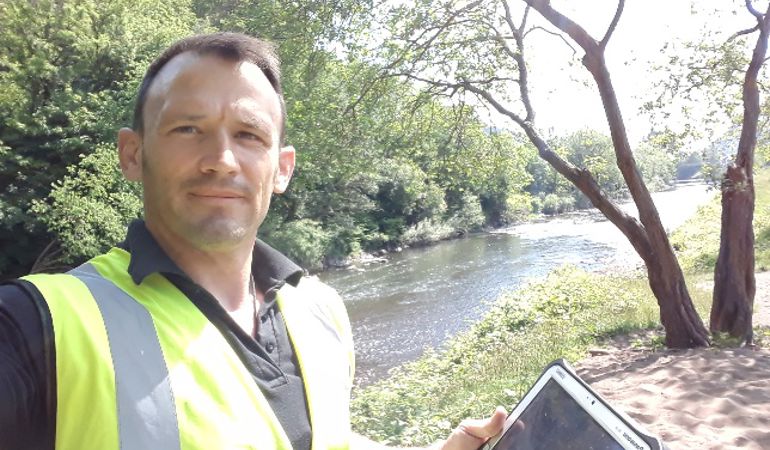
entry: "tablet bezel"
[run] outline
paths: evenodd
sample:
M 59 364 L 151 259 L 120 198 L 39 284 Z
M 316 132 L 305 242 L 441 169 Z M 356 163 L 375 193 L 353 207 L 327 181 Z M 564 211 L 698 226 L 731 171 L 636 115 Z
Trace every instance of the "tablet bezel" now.
M 483 450 L 493 450 L 496 444 L 538 395 L 549 380 L 553 380 L 566 391 L 597 424 L 609 434 L 626 450 L 652 450 L 648 443 L 641 438 L 636 431 L 631 428 L 596 395 L 591 392 L 565 368 L 558 364 L 553 364 L 541 375 L 532 387 L 517 405 L 507 418 L 502 432 L 482 446 Z

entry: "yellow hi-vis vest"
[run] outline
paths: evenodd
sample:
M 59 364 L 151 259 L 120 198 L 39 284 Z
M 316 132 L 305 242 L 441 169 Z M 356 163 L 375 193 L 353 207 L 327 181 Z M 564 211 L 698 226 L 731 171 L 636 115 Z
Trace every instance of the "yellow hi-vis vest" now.
M 292 449 L 287 436 L 251 375 L 221 333 L 184 294 L 159 273 L 151 274 L 136 286 L 127 271 L 130 255 L 122 249 L 115 248 L 66 274 L 25 276 L 38 288 L 50 308 L 55 338 L 57 402 L 55 443 L 58 450 L 139 450 Z M 296 288 L 286 284 L 277 292 L 277 302 L 283 316 L 301 368 L 311 424 L 313 450 L 348 448 L 350 435 L 349 400 L 354 363 L 351 331 L 344 305 L 334 291 L 312 278 L 304 278 Z

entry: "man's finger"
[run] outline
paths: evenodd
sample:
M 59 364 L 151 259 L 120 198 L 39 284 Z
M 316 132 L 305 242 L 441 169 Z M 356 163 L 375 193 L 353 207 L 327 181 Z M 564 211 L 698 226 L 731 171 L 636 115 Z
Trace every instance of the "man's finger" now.
M 452 433 L 442 446 L 442 450 L 476 450 L 491 437 L 501 432 L 504 424 L 507 413 L 504 408 L 498 407 L 490 417 L 485 419 L 472 419 L 464 420 Z
M 496 409 L 490 417 L 486 419 L 471 419 L 463 421 L 458 427 L 460 431 L 474 437 L 484 440 L 497 434 L 502 430 L 505 420 L 507 414 L 504 408 L 499 406 Z

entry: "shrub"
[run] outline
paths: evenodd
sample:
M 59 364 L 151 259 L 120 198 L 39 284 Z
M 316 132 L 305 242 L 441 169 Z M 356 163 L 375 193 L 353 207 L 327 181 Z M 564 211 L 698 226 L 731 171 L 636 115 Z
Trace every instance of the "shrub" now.
M 551 215 L 558 214 L 559 210 L 560 200 L 558 194 L 550 193 L 545 196 L 542 203 L 542 211 L 544 214 Z
M 64 263 L 73 265 L 103 252 L 122 240 L 125 236 L 126 227 L 130 221 L 139 217 L 142 211 L 141 188 L 139 184 L 126 181 L 120 170 L 115 149 L 113 144 L 99 144 L 92 154 L 81 158 L 77 164 L 68 168 L 68 174 L 60 181 L 54 183 L 52 191 L 45 201 L 38 200 L 33 203 L 32 210 L 59 241 L 64 252 L 58 260 L 48 262 L 53 265 Z
M 323 265 L 323 261 L 330 239 L 329 233 L 322 228 L 320 223 L 307 219 L 302 219 L 295 221 L 287 222 L 263 238 L 269 244 L 287 256 L 301 266 L 310 269 L 320 269 Z
M 533 199 L 531 195 L 527 193 L 518 193 L 512 192 L 507 195 L 505 202 L 505 209 L 502 216 L 503 220 L 507 223 L 515 223 L 527 219 L 532 211 L 532 203 Z
M 485 218 L 478 196 L 465 192 L 460 198 L 459 204 L 448 221 L 450 226 L 462 233 L 478 230 L 484 224 Z
M 401 237 L 402 244 L 410 246 L 418 246 L 425 245 L 442 240 L 447 239 L 455 234 L 455 229 L 445 222 L 435 221 L 431 219 L 426 219 L 407 229 Z

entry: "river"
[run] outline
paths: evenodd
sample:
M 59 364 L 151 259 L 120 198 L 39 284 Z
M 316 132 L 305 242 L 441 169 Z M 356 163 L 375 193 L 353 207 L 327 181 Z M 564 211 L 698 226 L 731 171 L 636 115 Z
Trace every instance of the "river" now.
M 337 289 L 345 301 L 351 319 L 356 349 L 358 384 L 365 385 L 385 376 L 389 369 L 420 356 L 426 347 L 439 347 L 449 337 L 465 329 L 483 315 L 490 303 L 504 292 L 516 289 L 528 280 L 542 277 L 558 266 L 570 263 L 593 272 L 638 266 L 642 262 L 623 235 L 595 209 L 563 215 L 543 222 L 529 223 L 424 247 L 389 255 L 387 262 L 356 268 L 330 271 L 319 274 L 322 280 Z M 652 194 L 666 230 L 672 230 L 681 224 L 716 192 L 703 185 L 682 185 L 673 190 Z M 635 214 L 634 204 L 621 205 L 630 214 Z

